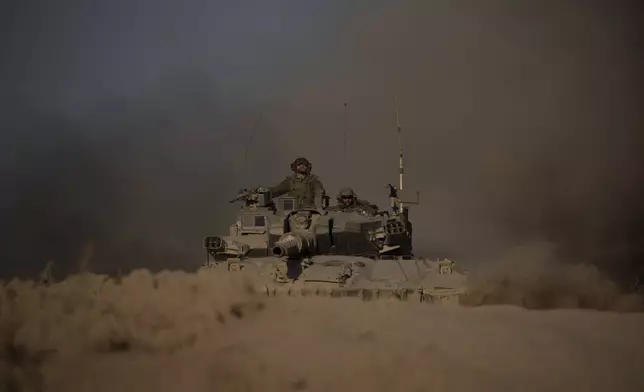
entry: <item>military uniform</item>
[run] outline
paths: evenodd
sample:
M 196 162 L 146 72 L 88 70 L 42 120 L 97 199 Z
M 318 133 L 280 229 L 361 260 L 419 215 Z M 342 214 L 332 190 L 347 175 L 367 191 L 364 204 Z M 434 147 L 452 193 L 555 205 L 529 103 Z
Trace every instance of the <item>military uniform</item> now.
M 377 214 L 379 210 L 377 206 L 365 200 L 360 200 L 351 188 L 344 188 L 338 193 L 337 200 L 337 205 L 328 208 L 329 211 L 356 212 L 366 215 L 373 216 Z M 348 204 L 344 202 L 345 197 L 349 199 L 350 203 Z
M 292 197 L 296 198 L 298 205 L 302 207 L 316 207 L 315 202 L 316 196 L 325 194 L 323 185 L 318 177 L 310 173 L 311 165 L 305 158 L 298 158 L 291 164 L 291 168 L 295 173 L 285 179 L 277 185 L 269 188 L 272 197 L 278 197 L 287 194 Z M 297 167 L 302 164 L 308 165 L 305 173 L 297 173 Z
M 303 206 L 315 206 L 315 196 L 324 193 L 323 185 L 317 176 L 310 174 L 304 177 L 298 177 L 297 175 L 293 175 L 286 178 L 276 186 L 269 188 L 272 197 L 277 197 L 286 194 L 297 199 L 298 205 Z

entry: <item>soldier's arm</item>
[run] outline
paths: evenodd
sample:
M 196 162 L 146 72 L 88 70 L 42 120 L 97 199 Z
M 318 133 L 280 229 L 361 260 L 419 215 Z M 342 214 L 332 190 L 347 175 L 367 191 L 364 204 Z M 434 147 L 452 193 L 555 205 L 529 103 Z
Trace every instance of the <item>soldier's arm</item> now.
M 271 197 L 275 198 L 285 194 L 289 192 L 290 190 L 290 183 L 289 178 L 285 178 L 282 182 L 280 182 L 277 186 L 271 187 L 269 189 L 271 193 Z

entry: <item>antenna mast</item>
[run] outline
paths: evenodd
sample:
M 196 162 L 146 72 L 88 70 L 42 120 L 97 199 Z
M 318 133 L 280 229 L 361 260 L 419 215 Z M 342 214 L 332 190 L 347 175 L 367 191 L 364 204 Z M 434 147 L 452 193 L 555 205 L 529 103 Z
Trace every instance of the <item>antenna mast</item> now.
M 394 102 L 396 119 L 397 133 L 397 139 L 399 151 L 399 178 L 398 191 L 402 191 L 403 187 L 404 167 L 403 158 L 402 135 L 402 128 L 400 122 L 398 106 L 398 99 L 396 93 L 394 96 Z M 400 209 L 398 210 L 401 214 L 403 211 L 403 205 L 401 200 L 398 207 Z
M 343 119 L 343 153 L 345 167 L 346 169 L 347 163 L 347 109 L 348 103 L 344 102 Z
M 258 128 L 263 115 L 263 110 L 260 110 L 260 112 L 258 116 L 250 133 L 249 137 L 247 141 L 244 159 L 244 176 L 247 176 L 247 170 L 248 156 L 250 148 L 251 145 L 255 134 Z

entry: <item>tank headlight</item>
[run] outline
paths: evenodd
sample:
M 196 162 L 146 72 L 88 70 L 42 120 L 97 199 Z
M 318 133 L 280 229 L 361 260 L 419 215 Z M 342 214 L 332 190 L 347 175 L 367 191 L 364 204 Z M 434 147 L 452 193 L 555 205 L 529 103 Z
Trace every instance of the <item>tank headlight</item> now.
M 228 265 L 228 271 L 232 272 L 236 272 L 241 271 L 243 267 L 241 264 L 234 262 L 229 262 Z

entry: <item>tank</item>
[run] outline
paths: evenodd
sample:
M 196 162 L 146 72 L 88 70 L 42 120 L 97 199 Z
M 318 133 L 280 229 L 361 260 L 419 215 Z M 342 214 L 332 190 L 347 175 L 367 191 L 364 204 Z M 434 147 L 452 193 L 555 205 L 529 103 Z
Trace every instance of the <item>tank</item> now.
M 256 276 L 262 282 L 257 289 L 269 296 L 284 294 L 294 296 L 307 295 L 355 296 L 365 299 L 394 298 L 431 303 L 442 302 L 457 303 L 465 292 L 467 273 L 458 269 L 455 262 L 449 259 L 432 260 L 415 256 L 412 246 L 412 223 L 409 218 L 409 208 L 403 205 L 419 202 L 403 202 L 394 186 L 388 184 L 391 209 L 373 214 L 360 211 L 348 212 L 328 210 L 329 198 L 323 195 L 316 205 L 320 208 L 299 208 L 295 198 L 284 196 L 273 199 L 267 189 L 242 190 L 232 202 L 242 203 L 236 222 L 231 225 L 228 236 L 205 236 L 206 261 L 203 268 L 234 273 L 240 271 Z
M 414 298 L 422 302 L 434 303 L 439 302 L 458 303 L 466 292 L 467 272 L 459 270 L 454 261 L 448 259 L 432 260 L 415 256 L 412 246 L 412 225 L 407 204 L 419 204 L 419 192 L 416 192 L 416 201 L 406 201 L 402 193 L 404 173 L 402 135 L 397 96 L 394 95 L 396 131 L 398 142 L 398 188 L 388 183 L 390 210 L 375 213 L 362 210 L 347 212 L 329 208 L 329 198 L 321 194 L 315 208 L 302 208 L 294 197 L 282 196 L 273 199 L 267 187 L 240 191 L 238 196 L 230 202 L 242 203 L 237 219 L 226 236 L 208 236 L 203 240 L 207 259 L 202 268 L 217 271 L 250 273 L 264 281 L 259 289 L 267 294 L 310 295 L 359 296 L 365 299 L 391 297 L 408 300 Z

